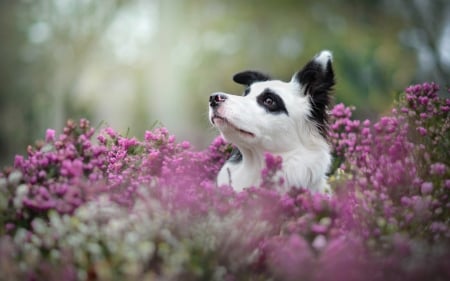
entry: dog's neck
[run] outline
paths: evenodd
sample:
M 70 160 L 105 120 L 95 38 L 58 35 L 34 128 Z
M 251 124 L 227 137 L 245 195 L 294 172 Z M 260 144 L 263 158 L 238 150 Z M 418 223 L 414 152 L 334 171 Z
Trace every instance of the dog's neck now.
M 250 167 L 256 171 L 260 173 L 265 166 L 264 152 L 258 149 L 244 148 L 239 148 L 240 151 L 242 155 L 242 161 L 241 165 L 245 167 Z
M 261 171 L 265 166 L 264 153 L 260 150 L 248 147 L 238 147 L 234 154 L 226 164 L 221 171 L 218 178 L 218 183 L 227 184 L 234 187 L 235 189 L 239 191 L 246 187 L 255 186 L 259 186 L 261 179 Z

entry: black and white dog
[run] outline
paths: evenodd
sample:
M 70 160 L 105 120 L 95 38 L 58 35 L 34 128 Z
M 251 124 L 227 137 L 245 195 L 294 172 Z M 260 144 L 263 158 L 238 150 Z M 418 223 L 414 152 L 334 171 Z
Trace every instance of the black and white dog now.
M 298 72 L 294 74 L 290 82 L 286 82 L 271 79 L 268 75 L 255 71 L 246 71 L 235 74 L 232 80 L 247 87 L 242 97 L 219 92 L 211 95 L 209 99 L 209 118 L 211 123 L 218 128 L 225 140 L 234 144 L 237 148 L 229 159 L 220 170 L 217 181 L 218 185 L 228 184 L 238 191 L 251 186 L 258 186 L 261 182 L 261 172 L 265 165 L 264 152 L 281 156 L 283 160 L 283 166 L 279 176 L 284 178 L 284 188 L 301 187 L 320 192 L 328 192 L 326 175 L 331 163 L 330 147 L 327 141 L 327 110 L 334 81 L 334 73 L 332 67 L 332 54 L 328 51 L 322 51 L 309 62 Z

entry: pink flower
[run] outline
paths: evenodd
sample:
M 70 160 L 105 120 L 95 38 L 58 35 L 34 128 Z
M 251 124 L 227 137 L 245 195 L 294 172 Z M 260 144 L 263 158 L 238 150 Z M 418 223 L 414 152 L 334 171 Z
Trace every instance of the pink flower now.
M 24 162 L 24 157 L 20 155 L 16 155 L 15 158 L 14 163 L 14 167 L 17 168 L 21 168 L 23 166 Z
M 54 142 L 55 140 L 55 130 L 51 129 L 47 129 L 46 132 L 45 141 L 49 143 L 50 142 Z
M 76 209 L 94 203 L 100 196 L 123 209 L 137 227 L 143 214 L 156 219 L 170 234 L 170 239 L 187 251 L 187 264 L 194 264 L 194 270 L 200 266 L 206 272 L 216 272 L 218 262 L 227 274 L 223 280 L 265 279 L 270 280 L 366 280 L 414 279 L 433 280 L 437 273 L 447 269 L 448 252 L 448 192 L 450 185 L 448 162 L 445 155 L 449 129 L 448 114 L 441 107 L 450 105 L 450 100 L 439 99 L 435 83 L 410 86 L 395 108 L 377 121 L 362 121 L 352 118 L 352 108 L 339 103 L 331 110 L 330 141 L 335 151 L 336 166 L 345 170 L 330 174 L 330 183 L 335 191 L 332 196 L 317 194 L 301 189 L 293 189 L 282 195 L 272 187 L 280 183 L 277 176 L 283 164 L 281 157 L 266 153 L 262 188 L 256 187 L 237 193 L 230 187 L 217 187 L 214 179 L 231 150 L 231 146 L 220 137 L 216 138 L 206 150 L 194 152 L 188 142 L 179 142 L 164 127 L 145 132 L 144 141 L 122 136 L 110 128 L 106 128 L 96 142 L 92 142 L 94 131 L 87 120 L 68 122 L 61 135 L 56 139 L 54 130 L 47 130 L 46 142 L 54 142 L 52 146 L 29 146 L 26 157 L 16 156 L 14 163 L 17 171 L 5 170 L 0 176 L 0 195 L 7 199 L 0 201 L 0 208 L 12 208 L 4 214 L 3 233 L 14 235 L 24 229 L 35 241 L 40 241 L 32 219 L 37 217 L 47 223 L 49 210 L 71 217 Z M 105 209 L 99 222 L 94 211 L 88 225 L 100 226 L 112 224 L 116 218 Z M 154 263 L 136 264 L 142 268 L 165 268 L 165 258 Z M 208 241 L 214 241 L 206 253 L 197 247 L 196 240 L 204 241 L 203 234 Z M 156 236 L 155 246 L 164 245 L 166 235 L 145 235 L 151 241 Z M 4 250 L 4 237 L 0 235 L 0 260 L 8 260 Z M 30 266 L 31 274 L 45 269 L 39 261 Z M 102 237 L 91 237 L 89 243 L 101 243 L 102 247 L 109 247 Z M 180 268 L 182 276 L 192 277 L 191 266 Z M 65 245 L 51 234 L 41 241 L 55 240 L 53 245 Z M 18 253 L 24 250 L 20 243 L 14 243 Z M 83 231 L 87 230 L 81 221 L 75 220 Z M 165 253 L 170 257 L 173 247 L 169 246 Z M 140 227 L 122 230 L 131 233 Z M 419 139 L 412 132 L 428 137 Z M 202 235 L 201 239 L 192 239 L 192 235 Z M 158 228 L 142 225 L 144 230 Z M 39 254 L 45 264 L 47 256 Z M 75 250 L 67 247 L 68 254 Z M 22 176 L 15 181 L 18 172 Z
M 421 193 L 424 194 L 428 194 L 432 192 L 433 188 L 433 184 L 430 182 L 424 182 L 423 184 L 422 182 L 421 189 Z
M 418 127 L 417 130 L 420 135 L 423 136 L 427 135 L 427 129 L 426 129 L 422 127 Z
M 115 138 L 117 135 L 117 134 L 114 130 L 113 128 L 109 127 L 105 129 L 105 131 L 111 138 Z
M 445 164 L 441 163 L 435 163 L 430 166 L 430 174 L 435 175 L 444 175 L 446 172 L 447 168 Z
M 267 262 L 270 269 L 279 280 L 303 280 L 311 277 L 313 268 L 313 257 L 309 245 L 304 239 L 297 235 L 292 235 L 286 238 L 275 238 L 274 240 L 268 241 L 266 248 L 268 258 Z

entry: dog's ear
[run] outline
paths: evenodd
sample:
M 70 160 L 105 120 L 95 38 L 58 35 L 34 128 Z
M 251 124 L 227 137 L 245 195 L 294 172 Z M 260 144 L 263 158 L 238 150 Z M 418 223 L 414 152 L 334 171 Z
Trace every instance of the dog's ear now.
M 269 75 L 256 71 L 245 71 L 237 73 L 233 77 L 233 79 L 236 83 L 244 85 L 249 86 L 254 83 L 257 82 L 267 81 L 271 79 Z
M 303 69 L 296 73 L 292 78 L 291 82 L 299 83 L 300 86 L 304 95 L 309 95 L 311 102 L 311 118 L 314 122 L 322 136 L 326 136 L 327 121 L 328 117 L 326 110 L 330 102 L 332 89 L 335 83 L 334 72 L 332 66 L 332 55 L 330 51 L 322 51 L 306 64 Z
M 332 56 L 331 52 L 326 50 L 319 53 L 298 72 L 293 76 L 291 81 L 298 82 L 301 86 L 305 95 L 310 94 L 314 99 L 316 95 L 328 95 L 335 83 L 334 76 L 334 72 L 332 66 Z

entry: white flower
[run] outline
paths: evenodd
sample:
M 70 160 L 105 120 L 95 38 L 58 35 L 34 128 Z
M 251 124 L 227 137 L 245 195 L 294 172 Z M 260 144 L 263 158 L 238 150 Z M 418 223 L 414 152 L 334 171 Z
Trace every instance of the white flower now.
M 22 178 L 22 173 L 19 171 L 15 170 L 9 174 L 8 180 L 11 184 L 16 185 L 19 183 Z
M 316 236 L 312 243 L 312 245 L 315 249 L 319 250 L 323 249 L 326 245 L 327 244 L 327 240 L 325 236 L 323 235 L 320 235 Z
M 22 208 L 23 204 L 23 199 L 28 195 L 29 189 L 28 185 L 24 184 L 22 184 L 18 186 L 16 190 L 16 194 L 13 200 L 14 207 L 18 209 Z

